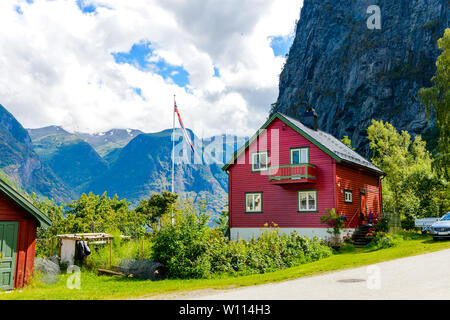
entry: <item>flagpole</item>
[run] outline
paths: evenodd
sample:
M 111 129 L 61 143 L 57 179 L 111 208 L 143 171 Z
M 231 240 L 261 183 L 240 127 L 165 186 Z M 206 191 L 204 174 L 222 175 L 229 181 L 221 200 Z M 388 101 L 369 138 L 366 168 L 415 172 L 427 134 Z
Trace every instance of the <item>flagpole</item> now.
M 174 95 L 173 117 L 173 121 L 172 140 L 172 181 L 171 192 L 174 193 L 174 182 L 175 158 L 175 149 L 174 151 L 175 145 L 175 113 L 176 99 L 176 95 Z M 171 217 L 171 222 L 173 226 L 175 221 L 174 214 L 173 206 L 172 204 Z
M 175 145 L 175 109 L 176 99 L 176 95 L 174 95 L 174 101 L 173 118 L 173 122 L 172 139 L 172 143 L 173 141 L 172 148 L 172 185 L 171 192 L 174 193 L 174 178 L 175 162 L 174 164 L 175 157 L 175 153 L 174 149 Z

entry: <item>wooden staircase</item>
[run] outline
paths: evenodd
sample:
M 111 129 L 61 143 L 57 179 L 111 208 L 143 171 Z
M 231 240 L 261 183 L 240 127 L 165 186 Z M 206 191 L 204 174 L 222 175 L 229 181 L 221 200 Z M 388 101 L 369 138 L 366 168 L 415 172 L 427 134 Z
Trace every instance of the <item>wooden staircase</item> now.
M 368 244 L 371 240 L 366 238 L 366 235 L 371 227 L 371 225 L 365 224 L 359 224 L 352 235 L 352 238 L 354 245 L 359 246 L 364 246 Z

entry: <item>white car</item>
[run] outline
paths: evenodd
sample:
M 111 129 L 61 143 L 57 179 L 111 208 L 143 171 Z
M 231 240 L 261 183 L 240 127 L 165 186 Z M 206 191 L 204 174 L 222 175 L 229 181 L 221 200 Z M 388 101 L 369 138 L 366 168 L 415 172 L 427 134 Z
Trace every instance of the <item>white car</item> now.
M 438 221 L 432 224 L 430 231 L 432 235 L 434 240 L 436 240 L 442 238 L 450 238 L 450 212 L 445 215 Z

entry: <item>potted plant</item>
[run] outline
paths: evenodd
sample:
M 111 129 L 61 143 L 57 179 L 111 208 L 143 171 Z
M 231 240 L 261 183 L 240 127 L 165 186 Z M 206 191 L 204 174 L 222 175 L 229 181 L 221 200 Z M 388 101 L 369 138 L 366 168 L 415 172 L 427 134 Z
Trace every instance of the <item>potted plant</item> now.
M 328 215 L 320 216 L 321 222 L 326 224 L 333 229 L 326 231 L 331 234 L 330 245 L 333 249 L 338 250 L 342 245 L 341 235 L 341 231 L 345 226 L 345 222 L 347 219 L 347 217 L 342 215 L 337 214 L 334 208 L 330 210 L 326 209 Z

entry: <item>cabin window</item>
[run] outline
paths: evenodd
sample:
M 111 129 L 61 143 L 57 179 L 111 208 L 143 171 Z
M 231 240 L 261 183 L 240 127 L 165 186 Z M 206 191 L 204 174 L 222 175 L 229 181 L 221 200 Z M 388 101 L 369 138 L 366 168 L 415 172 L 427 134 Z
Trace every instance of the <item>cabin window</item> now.
M 246 212 L 249 213 L 261 213 L 262 211 L 262 193 L 260 192 L 258 193 L 247 193 L 246 196 Z
M 309 163 L 309 148 L 307 147 L 303 147 L 305 148 L 297 148 L 291 149 L 291 157 L 290 155 L 291 160 L 291 164 L 298 164 L 305 163 Z
M 298 194 L 298 198 L 299 206 L 298 204 L 299 212 L 313 212 L 317 211 L 317 193 L 316 189 L 311 191 L 299 191 Z
M 345 199 L 345 203 L 352 203 L 352 191 L 350 190 L 345 190 L 344 193 Z
M 265 152 L 261 152 L 253 153 L 252 156 L 252 171 L 263 171 L 268 169 L 268 154 L 265 150 Z

